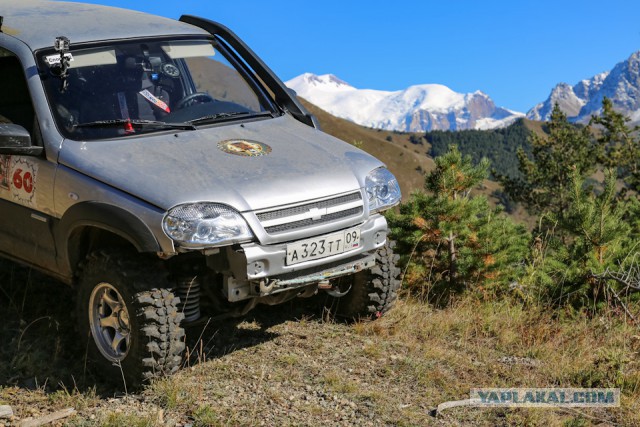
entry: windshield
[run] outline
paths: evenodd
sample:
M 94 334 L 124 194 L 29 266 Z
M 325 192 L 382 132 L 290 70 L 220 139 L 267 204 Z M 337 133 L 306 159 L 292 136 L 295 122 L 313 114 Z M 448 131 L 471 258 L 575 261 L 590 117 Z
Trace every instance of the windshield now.
M 193 129 L 198 126 L 226 121 L 266 116 L 276 111 L 259 85 L 250 75 L 246 68 L 241 65 L 214 40 L 198 39 L 164 41 L 132 41 L 100 47 L 71 49 L 66 55 L 69 68 L 62 71 L 57 66 L 60 62 L 60 53 L 51 50 L 40 55 L 46 92 L 59 128 L 69 138 L 86 140 L 124 136 L 170 129 Z

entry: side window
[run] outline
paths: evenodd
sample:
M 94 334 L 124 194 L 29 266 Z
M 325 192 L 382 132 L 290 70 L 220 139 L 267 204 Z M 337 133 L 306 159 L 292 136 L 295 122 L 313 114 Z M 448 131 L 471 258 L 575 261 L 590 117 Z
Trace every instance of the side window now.
M 23 69 L 17 57 L 4 49 L 0 48 L 0 122 L 17 124 L 25 128 L 33 135 L 34 121 L 34 110 L 28 89 Z

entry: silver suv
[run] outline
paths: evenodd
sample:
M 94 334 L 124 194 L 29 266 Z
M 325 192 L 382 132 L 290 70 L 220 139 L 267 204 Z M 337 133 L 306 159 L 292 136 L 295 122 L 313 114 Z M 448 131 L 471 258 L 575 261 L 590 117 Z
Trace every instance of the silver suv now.
M 130 384 L 177 370 L 185 347 L 183 325 L 199 321 L 204 306 L 213 307 L 212 317 L 243 315 L 258 304 L 276 305 L 295 298 L 327 293 L 324 303 L 339 316 L 376 318 L 389 309 L 396 297 L 399 273 L 387 236 L 387 223 L 381 213 L 401 200 L 397 181 L 379 160 L 319 130 L 315 119 L 275 75 L 236 35 L 218 23 L 186 15 L 177 21 L 126 10 L 74 3 L 4 0 L 0 12 L 0 249 L 2 255 L 41 270 L 77 288 L 78 329 L 99 372 L 108 376 L 122 372 Z

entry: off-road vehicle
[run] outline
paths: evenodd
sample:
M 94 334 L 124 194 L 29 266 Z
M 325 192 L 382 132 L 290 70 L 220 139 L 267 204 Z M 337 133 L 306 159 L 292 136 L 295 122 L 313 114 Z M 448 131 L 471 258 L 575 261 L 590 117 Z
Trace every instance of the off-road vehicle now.
M 0 252 L 4 256 L 40 270 L 76 288 L 79 333 L 98 372 L 134 382 L 177 370 L 185 347 L 184 325 L 201 319 L 205 300 L 212 311 L 206 316 L 242 315 L 259 303 L 272 305 L 325 292 L 337 316 L 377 318 L 393 305 L 399 283 L 383 211 L 400 202 L 398 182 L 380 161 L 353 146 L 320 131 L 315 119 L 275 75 L 232 31 L 217 23 L 192 16 L 182 16 L 178 21 L 121 9 L 75 3 L 23 0 L 5 0 L 0 9 Z

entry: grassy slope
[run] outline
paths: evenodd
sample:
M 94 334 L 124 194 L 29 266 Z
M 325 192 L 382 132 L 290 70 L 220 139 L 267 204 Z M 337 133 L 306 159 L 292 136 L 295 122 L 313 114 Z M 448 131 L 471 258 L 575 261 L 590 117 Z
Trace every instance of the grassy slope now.
M 545 123 L 545 122 L 538 121 L 534 121 L 527 119 L 523 119 L 526 127 L 531 131 L 539 135 L 539 136 L 543 136 L 547 135 L 543 128 Z
M 82 349 L 75 348 L 68 313 L 74 307 L 65 287 L 35 275 L 27 288 L 13 282 L 0 284 L 0 292 L 16 304 L 0 299 L 0 321 L 6 326 L 0 334 L 4 345 L 0 350 L 0 404 L 12 405 L 16 416 L 14 423 L 32 417 L 37 418 L 71 406 L 79 413 L 65 422 L 72 426 L 132 426 L 218 425 L 401 426 L 427 425 L 548 426 L 640 425 L 640 365 L 636 356 L 640 348 L 636 327 L 614 318 L 574 319 L 537 306 L 525 306 L 515 301 L 483 301 L 469 297 L 441 310 L 405 298 L 385 317 L 375 322 L 347 325 L 323 319 L 317 311 L 290 304 L 279 307 L 259 307 L 243 320 L 220 321 L 193 329 L 188 343 L 193 355 L 187 367 L 173 377 L 157 382 L 139 394 L 113 397 L 113 391 L 94 386 L 95 378 L 85 377 Z M 503 409 L 457 408 L 444 411 L 438 419 L 429 415 L 430 410 L 443 402 L 468 398 L 469 388 L 482 387 L 622 387 L 622 408 L 606 409 Z M 25 270 L 13 268 L 15 279 L 24 277 Z M 19 304 L 29 300 L 29 307 Z

